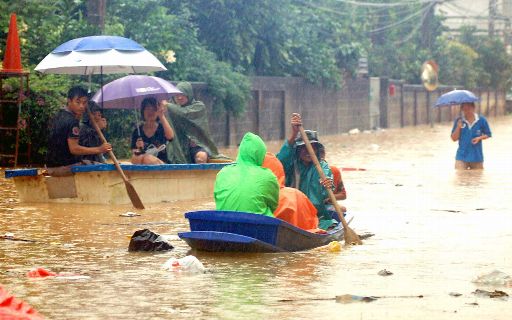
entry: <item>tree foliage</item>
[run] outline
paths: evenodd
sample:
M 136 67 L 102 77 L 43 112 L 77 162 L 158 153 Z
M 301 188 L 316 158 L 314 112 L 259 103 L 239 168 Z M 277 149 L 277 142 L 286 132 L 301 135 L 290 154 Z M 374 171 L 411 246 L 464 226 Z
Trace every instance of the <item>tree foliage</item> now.
M 89 23 L 88 0 L 60 0 L 44 1 L 20 0 L 0 2 L 0 50 L 5 47 L 10 12 L 16 12 L 24 66 L 32 70 L 49 52 L 60 44 L 74 38 L 102 33 L 127 37 L 138 42 L 159 58 L 169 70 L 155 74 L 169 80 L 205 81 L 214 99 L 214 111 L 227 111 L 236 115 L 242 114 L 250 96 L 250 82 L 248 76 L 293 76 L 302 77 L 313 83 L 329 86 L 343 86 L 343 79 L 357 74 L 359 58 L 367 57 L 370 76 L 387 77 L 404 80 L 410 83 L 420 83 L 419 72 L 423 61 L 435 59 L 440 67 L 440 82 L 447 84 L 459 84 L 468 88 L 479 86 L 509 89 L 512 72 L 512 65 L 501 40 L 476 35 L 475 28 L 465 28 L 459 37 L 446 38 L 441 17 L 433 15 L 435 2 L 421 0 L 392 2 L 383 0 L 351 1 L 327 0 L 139 0 L 107 0 L 104 30 Z M 41 154 L 45 151 L 46 123 L 49 116 L 65 103 L 64 95 L 72 84 L 88 81 L 78 76 L 43 75 L 31 73 L 31 93 L 24 103 L 31 121 L 31 138 L 36 150 Z M 117 144 L 126 145 L 135 120 L 132 113 L 125 111 L 107 111 L 110 120 L 109 138 Z M 93 79 L 93 91 L 99 88 L 99 79 L 96 75 Z M 123 75 L 107 75 L 105 83 Z

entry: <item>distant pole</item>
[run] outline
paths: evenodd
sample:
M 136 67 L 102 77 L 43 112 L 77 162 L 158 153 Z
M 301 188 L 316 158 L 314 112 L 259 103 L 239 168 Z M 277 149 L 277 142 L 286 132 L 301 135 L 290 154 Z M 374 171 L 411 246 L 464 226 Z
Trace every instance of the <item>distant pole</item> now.
M 427 13 L 426 14 L 421 27 L 421 41 L 422 47 L 427 49 L 431 52 L 432 36 L 432 26 L 434 14 L 434 8 L 436 4 L 435 1 L 434 3 L 430 4 L 430 8 L 429 8 Z
M 89 23 L 98 26 L 103 33 L 105 25 L 106 5 L 106 0 L 87 0 L 86 4 L 87 8 L 87 18 Z
M 497 0 L 489 0 L 489 22 L 488 31 L 489 37 L 493 38 L 495 35 L 495 21 L 497 13 Z

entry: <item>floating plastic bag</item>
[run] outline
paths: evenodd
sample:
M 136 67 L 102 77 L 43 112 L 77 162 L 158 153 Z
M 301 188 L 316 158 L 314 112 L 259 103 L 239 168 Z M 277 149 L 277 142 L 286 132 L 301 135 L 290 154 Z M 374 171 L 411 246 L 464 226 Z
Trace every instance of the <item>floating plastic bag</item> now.
M 512 287 L 512 277 L 505 273 L 498 270 L 495 270 L 491 272 L 486 274 L 483 274 L 474 279 L 472 282 L 484 285 L 488 285 L 501 286 Z
M 38 278 L 53 277 L 57 276 L 57 274 L 48 270 L 39 267 L 31 270 L 27 273 L 27 277 L 32 278 Z
M 60 280 L 81 280 L 90 279 L 90 277 L 88 276 L 76 274 L 68 272 L 64 272 L 58 273 L 53 272 L 40 267 L 31 270 L 27 273 L 27 277 L 32 278 L 43 278 L 52 277 L 56 278 Z
M 37 311 L 25 302 L 8 293 L 5 289 L 0 286 L 0 319 L 10 319 L 15 320 L 19 319 L 28 320 L 41 320 L 44 318 L 38 314 Z
M 205 273 L 206 269 L 202 263 L 194 256 L 190 255 L 180 259 L 172 258 L 168 260 L 163 264 L 163 268 L 169 271 L 178 272 L 201 273 Z
M 147 229 L 137 231 L 132 235 L 129 246 L 128 251 L 163 251 L 172 250 L 174 247 L 168 242 L 166 238 Z

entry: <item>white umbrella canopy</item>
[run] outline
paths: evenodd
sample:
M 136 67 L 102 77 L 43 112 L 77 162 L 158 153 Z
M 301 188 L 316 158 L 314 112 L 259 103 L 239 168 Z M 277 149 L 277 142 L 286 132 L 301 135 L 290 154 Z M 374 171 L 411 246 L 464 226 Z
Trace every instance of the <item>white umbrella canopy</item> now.
M 90 36 L 71 40 L 59 46 L 49 54 L 36 66 L 35 70 L 42 73 L 61 74 L 89 75 L 96 74 L 131 73 L 161 71 L 168 70 L 156 57 L 135 41 L 126 38 L 115 36 Z

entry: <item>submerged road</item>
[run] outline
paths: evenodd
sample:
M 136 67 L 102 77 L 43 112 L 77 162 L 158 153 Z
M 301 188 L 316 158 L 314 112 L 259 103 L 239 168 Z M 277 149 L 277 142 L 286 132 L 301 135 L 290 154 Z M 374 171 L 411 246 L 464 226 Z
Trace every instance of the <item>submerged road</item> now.
M 320 137 L 326 146 L 328 162 L 339 167 L 362 168 L 367 170 L 342 172 L 349 198 L 343 203 L 356 217 L 351 227 L 358 232 L 375 233 L 360 246 L 347 248 L 335 253 L 323 248 L 307 252 L 284 254 L 214 254 L 193 252 L 210 272 L 197 275 L 164 271 L 161 266 L 168 258 L 185 256 L 189 251 L 188 246 L 176 237 L 177 232 L 189 229 L 183 213 L 188 210 L 214 208 L 212 198 L 151 205 L 139 217 L 123 218 L 118 215 L 133 210 L 128 206 L 103 206 L 35 205 L 18 203 L 12 181 L 0 178 L 0 235 L 10 231 L 20 238 L 36 240 L 32 242 L 0 240 L 0 285 L 30 304 L 48 319 L 216 319 L 306 319 L 327 317 L 333 319 L 508 319 L 512 313 L 510 300 L 477 296 L 473 292 L 477 289 L 492 291 L 496 289 L 512 294 L 512 288 L 500 285 L 482 285 L 471 282 L 478 276 L 498 269 L 512 276 L 512 193 L 509 186 L 512 175 L 512 116 L 489 120 L 494 137 L 484 141 L 485 170 L 456 172 L 453 168 L 456 144 L 449 139 L 451 124 L 395 129 L 366 133 Z M 172 237 L 173 251 L 159 254 L 127 252 L 129 236 L 143 227 Z M 82 280 L 30 279 L 25 276 L 32 267 L 43 267 L 55 272 L 71 272 L 91 277 Z M 338 303 L 333 298 L 343 294 L 384 297 L 371 302 Z M 280 143 L 268 143 L 271 151 L 278 151 Z M 377 275 L 382 268 L 392 272 L 389 276 Z M 234 156 L 235 148 L 222 151 Z

